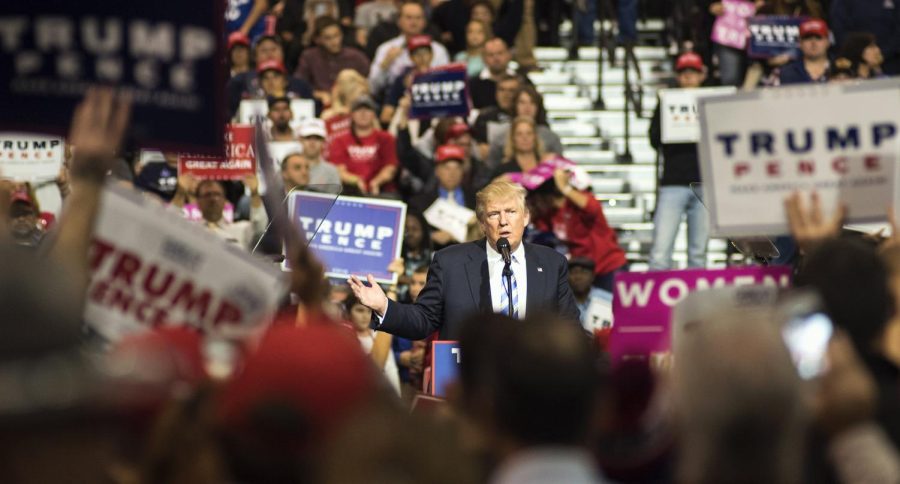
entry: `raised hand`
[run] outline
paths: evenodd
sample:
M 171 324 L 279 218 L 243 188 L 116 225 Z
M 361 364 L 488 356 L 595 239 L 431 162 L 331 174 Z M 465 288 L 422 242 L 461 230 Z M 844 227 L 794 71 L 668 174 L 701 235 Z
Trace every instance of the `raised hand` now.
M 371 274 L 367 274 L 368 287 L 356 276 L 351 276 L 347 281 L 354 294 L 364 306 L 368 307 L 381 316 L 385 314 L 388 304 L 388 299 L 384 292 L 376 282 Z
M 84 100 L 76 109 L 68 140 L 75 148 L 75 154 L 70 167 L 70 174 L 74 182 L 88 180 L 101 183 L 111 166 L 115 152 L 120 147 L 130 117 L 131 103 L 130 96 L 122 94 L 116 95 L 112 88 L 90 88 L 87 92 Z
M 811 195 L 811 207 L 807 210 L 799 192 L 794 192 L 784 202 L 787 217 L 791 233 L 801 251 L 806 252 L 827 239 L 837 237 L 841 229 L 846 213 L 846 207 L 842 203 L 829 220 L 824 219 L 818 194 L 814 191 Z

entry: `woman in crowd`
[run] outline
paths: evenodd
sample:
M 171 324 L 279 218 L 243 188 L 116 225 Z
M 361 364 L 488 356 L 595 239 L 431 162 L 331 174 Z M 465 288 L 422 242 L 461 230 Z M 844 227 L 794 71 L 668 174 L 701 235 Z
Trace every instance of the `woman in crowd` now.
M 547 153 L 562 155 L 563 150 L 560 137 L 550 129 L 542 97 L 532 85 L 524 85 L 519 89 L 514 98 L 514 117 L 524 117 L 533 120 L 536 125 L 537 134 L 543 144 Z M 495 166 L 506 159 L 504 148 L 509 145 L 506 143 L 508 124 L 497 130 L 497 135 L 492 138 L 486 162 L 490 166 Z
M 331 106 L 322 113 L 321 118 L 325 121 L 330 139 L 349 130 L 350 122 L 350 107 L 353 101 L 360 96 L 367 95 L 369 91 L 367 80 L 358 72 L 352 69 L 345 69 L 340 72 L 337 77 L 331 93 Z
M 246 35 L 240 32 L 233 32 L 228 38 L 227 51 L 230 77 L 250 71 L 252 67 L 250 56 L 250 40 Z
M 408 287 L 412 279 L 413 272 L 420 266 L 430 264 L 432 258 L 433 250 L 429 225 L 421 213 L 413 211 L 408 211 L 405 220 L 404 235 L 401 252 L 401 256 L 404 262 L 404 273 L 398 277 L 398 293 L 402 296 L 408 295 Z
M 883 77 L 882 66 L 884 58 L 880 48 L 877 44 L 875 36 L 869 33 L 851 33 L 847 35 L 841 48 L 841 56 L 850 60 L 855 76 L 861 79 L 869 79 Z
M 509 173 L 522 172 L 527 172 L 537 167 L 546 156 L 544 144 L 537 132 L 537 125 L 533 119 L 520 115 L 513 120 L 504 145 L 504 162 L 497 167 L 492 176 L 495 179 Z
M 454 59 L 457 62 L 465 62 L 467 65 L 467 75 L 470 77 L 478 76 L 484 67 L 482 55 L 484 44 L 493 37 L 492 31 L 488 24 L 478 20 L 470 20 L 466 28 L 466 50 L 458 53 Z

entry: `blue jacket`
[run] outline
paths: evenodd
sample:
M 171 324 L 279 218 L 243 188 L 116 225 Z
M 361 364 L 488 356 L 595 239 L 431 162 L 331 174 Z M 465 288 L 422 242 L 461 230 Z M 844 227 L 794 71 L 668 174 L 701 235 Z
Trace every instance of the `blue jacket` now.
M 781 68 L 779 73 L 780 85 L 814 83 L 822 83 L 827 82 L 828 77 L 827 72 L 819 79 L 813 79 L 805 68 L 802 58 L 789 63 Z

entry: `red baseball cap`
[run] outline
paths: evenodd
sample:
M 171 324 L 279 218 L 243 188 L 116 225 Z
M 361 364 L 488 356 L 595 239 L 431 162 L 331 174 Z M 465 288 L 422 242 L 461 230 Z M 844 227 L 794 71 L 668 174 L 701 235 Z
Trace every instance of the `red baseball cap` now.
M 676 63 L 675 70 L 680 72 L 681 70 L 691 69 L 702 72 L 704 69 L 704 64 L 702 58 L 697 54 L 693 52 L 687 52 L 678 57 Z
M 457 122 L 450 126 L 445 135 L 445 142 L 456 138 L 462 135 L 470 132 L 469 128 L 467 124 L 463 122 Z
M 227 50 L 230 51 L 234 46 L 239 45 L 250 46 L 250 40 L 248 36 L 239 31 L 231 33 L 228 37 L 227 46 Z
M 283 325 L 271 326 L 263 336 L 258 346 L 246 359 L 242 368 L 225 387 L 220 395 L 218 419 L 227 432 L 252 438 L 266 438 L 256 434 L 255 416 L 263 409 L 274 407 L 292 410 L 310 426 L 308 435 L 298 436 L 299 442 L 292 442 L 299 448 L 311 445 L 332 432 L 376 395 L 379 385 L 379 376 L 370 358 L 364 352 L 353 332 L 332 324 L 321 323 L 302 327 Z M 286 445 L 279 441 L 270 445 Z
M 466 156 L 465 150 L 461 147 L 456 145 L 451 145 L 442 145 L 437 149 L 435 157 L 435 164 L 439 164 L 448 161 L 463 161 Z
M 799 33 L 801 38 L 812 36 L 818 36 L 824 38 L 828 38 L 829 30 L 827 25 L 822 19 L 808 19 L 801 24 L 799 28 Z
M 27 203 L 28 205 L 33 206 L 33 202 L 27 191 L 23 190 L 17 190 L 12 192 L 10 198 L 10 203 L 21 202 Z
M 277 60 L 270 60 L 260 63 L 257 67 L 257 73 L 261 74 L 269 70 L 275 70 L 283 74 L 287 73 L 286 69 L 281 61 Z
M 416 50 L 416 49 L 426 47 L 430 49 L 431 48 L 432 38 L 428 35 L 416 35 L 409 38 L 407 42 L 407 48 L 410 54 Z

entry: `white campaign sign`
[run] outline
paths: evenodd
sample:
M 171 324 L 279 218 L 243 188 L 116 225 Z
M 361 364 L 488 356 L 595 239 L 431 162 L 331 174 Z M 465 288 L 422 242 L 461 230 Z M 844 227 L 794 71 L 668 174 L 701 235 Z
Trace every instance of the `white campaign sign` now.
M 110 185 L 104 192 L 90 256 L 92 275 L 85 313 L 85 321 L 105 338 L 115 342 L 125 335 L 160 326 L 193 326 L 206 332 L 228 337 L 240 337 L 260 328 L 273 315 L 286 288 L 284 279 L 277 267 L 258 260 L 198 225 L 186 220 L 178 213 L 133 191 Z
M 715 87 L 691 89 L 664 89 L 659 91 L 661 105 L 660 109 L 662 142 L 666 144 L 673 143 L 697 143 L 700 138 L 700 128 L 697 104 L 697 98 L 718 95 L 734 94 L 737 90 L 734 86 Z
M 24 133 L 11 133 L 5 132 L 0 134 L 0 177 L 24 182 L 53 180 L 57 177 L 64 160 L 65 148 L 65 142 L 61 137 Z
M 438 198 L 423 214 L 427 222 L 431 225 L 439 229 L 448 232 L 457 242 L 465 242 L 468 231 L 468 224 L 475 219 L 475 211 L 451 202 L 445 199 Z
M 889 206 L 898 207 L 897 163 L 900 152 L 900 78 L 849 84 L 808 85 L 777 88 L 725 97 L 700 98 L 699 104 L 702 132 L 700 147 L 701 170 L 704 183 L 704 200 L 709 210 L 713 236 L 777 235 L 789 233 L 782 201 L 794 191 L 819 194 L 826 217 L 830 216 L 841 202 L 848 208 L 848 224 L 884 220 Z

